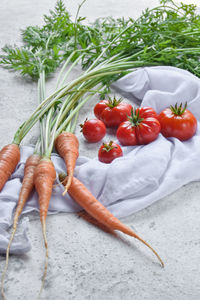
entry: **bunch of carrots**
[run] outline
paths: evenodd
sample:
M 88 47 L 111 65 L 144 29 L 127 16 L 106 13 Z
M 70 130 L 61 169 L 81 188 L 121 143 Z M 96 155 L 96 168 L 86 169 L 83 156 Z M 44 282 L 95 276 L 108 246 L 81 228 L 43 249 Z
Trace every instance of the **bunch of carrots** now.
M 137 239 L 150 248 L 159 260 L 162 266 L 164 266 L 163 261 L 154 249 L 131 229 L 125 225 L 109 212 L 74 175 L 74 171 L 79 153 L 79 143 L 77 138 L 74 134 L 78 116 L 80 110 L 85 103 L 90 100 L 93 95 L 103 90 L 104 86 L 103 80 L 112 76 L 114 81 L 116 75 L 128 73 L 145 64 L 141 61 L 135 60 L 135 54 L 129 55 L 117 55 L 106 59 L 102 59 L 111 45 L 123 34 L 124 30 L 110 42 L 110 43 L 93 62 L 87 70 L 82 73 L 79 77 L 70 82 L 66 82 L 71 71 L 79 62 L 84 56 L 80 54 L 76 56 L 78 50 L 73 51 L 65 62 L 58 76 L 55 92 L 46 98 L 45 85 L 45 55 L 38 65 L 38 106 L 28 119 L 20 127 L 17 131 L 11 144 L 4 146 L 0 152 L 0 192 L 15 169 L 20 160 L 20 145 L 23 139 L 38 121 L 40 125 L 40 133 L 33 154 L 27 159 L 24 169 L 24 176 L 18 202 L 16 208 L 13 219 L 13 226 L 6 254 L 6 261 L 1 281 L 1 292 L 3 299 L 5 299 L 4 288 L 5 277 L 8 266 L 10 248 L 15 235 L 19 218 L 33 188 L 37 190 L 40 213 L 40 217 L 46 252 L 44 270 L 40 292 L 42 291 L 47 271 L 48 261 L 48 246 L 46 234 L 46 220 L 50 200 L 56 175 L 56 171 L 50 156 L 54 147 L 60 156 L 65 160 L 67 175 L 60 174 L 60 181 L 65 187 L 63 196 L 68 192 L 71 197 L 90 215 L 99 222 L 111 230 L 117 230 Z M 69 66 L 72 60 L 74 62 Z M 144 65 L 153 65 L 152 63 Z
M 10 248 L 16 231 L 18 221 L 22 211 L 34 187 L 37 191 L 40 210 L 40 217 L 46 251 L 45 261 L 45 265 L 40 293 L 43 287 L 47 271 L 48 257 L 48 246 L 46 234 L 46 219 L 54 182 L 56 178 L 56 171 L 51 159 L 51 155 L 54 145 L 59 155 L 64 159 L 66 165 L 67 177 L 60 176 L 60 180 L 65 186 L 65 190 L 63 196 L 68 192 L 71 197 L 90 215 L 100 223 L 112 230 L 117 230 L 122 232 L 139 240 L 152 250 L 159 260 L 162 266 L 164 266 L 163 262 L 160 257 L 154 249 L 131 229 L 126 226 L 110 213 L 90 192 L 78 179 L 73 176 L 76 163 L 79 153 L 79 142 L 74 132 L 79 111 L 84 104 L 96 93 L 102 88 L 101 81 L 102 77 L 127 69 L 131 70 L 136 64 L 124 61 L 122 65 L 122 60 L 117 64 L 110 59 L 106 62 L 99 64 L 97 60 L 93 65 L 78 78 L 67 84 L 66 80 L 72 68 L 67 68 L 71 59 L 68 59 L 61 70 L 56 87 L 56 91 L 50 96 L 46 98 L 45 91 L 45 75 L 44 70 L 41 70 L 40 77 L 38 81 L 38 93 L 39 105 L 27 121 L 23 123 L 17 131 L 15 135 L 12 143 L 4 147 L 0 152 L 0 191 L 15 169 L 20 160 L 20 143 L 32 127 L 39 121 L 40 125 L 40 134 L 37 141 L 34 152 L 26 161 L 24 169 L 24 176 L 17 206 L 15 212 L 13 222 L 13 227 L 6 254 L 6 262 L 1 281 L 1 292 L 3 299 L 5 299 L 4 288 L 4 282 L 8 264 Z M 73 66 L 78 62 L 76 60 Z

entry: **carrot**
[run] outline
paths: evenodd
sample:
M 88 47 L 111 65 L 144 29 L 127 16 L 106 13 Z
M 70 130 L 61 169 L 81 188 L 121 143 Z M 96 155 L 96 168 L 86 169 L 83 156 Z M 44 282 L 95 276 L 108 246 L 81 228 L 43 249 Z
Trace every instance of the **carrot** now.
M 90 215 L 84 210 L 82 211 L 77 213 L 78 216 L 86 221 L 91 224 L 99 228 L 105 232 L 110 234 L 112 235 L 116 235 L 116 231 L 115 233 L 112 229 L 109 229 L 109 228 L 98 221 L 93 217 Z
M 83 184 L 76 178 L 74 176 L 71 185 L 68 190 L 68 192 L 72 199 L 73 199 L 93 217 L 98 221 L 104 225 L 112 230 L 117 230 L 122 232 L 137 239 L 150 248 L 157 257 L 159 260 L 162 266 L 164 266 L 164 264 L 162 260 L 155 250 L 145 241 L 139 236 L 131 229 L 125 225 L 119 220 L 97 200 Z M 59 179 L 63 179 L 63 175 L 61 175 Z
M 12 243 L 17 227 L 18 220 L 32 190 L 33 190 L 34 184 L 33 180 L 34 172 L 35 169 L 39 162 L 40 158 L 40 156 L 36 154 L 32 154 L 27 160 L 24 169 L 24 176 L 17 206 L 15 211 L 13 225 L 12 232 L 8 245 L 6 253 L 6 262 L 1 281 L 1 293 L 3 298 L 5 298 L 3 288 L 5 276 L 8 266 L 9 257 L 10 249 Z
M 77 138 L 73 133 L 67 132 L 63 132 L 56 138 L 55 145 L 56 149 L 59 154 L 64 160 L 66 165 L 68 178 L 67 182 L 65 186 L 65 190 L 63 193 L 64 196 L 71 184 L 73 177 L 75 165 L 79 154 L 78 147 L 79 149 L 79 143 Z
M 37 193 L 38 193 L 40 210 L 40 218 L 42 226 L 42 229 L 44 240 L 46 251 L 45 262 L 45 266 L 43 275 L 42 280 L 42 285 L 40 291 L 40 295 L 41 293 L 44 285 L 44 281 L 46 276 L 48 263 L 48 246 L 46 234 L 46 218 L 48 210 L 50 198 L 51 198 L 52 190 L 54 181 L 56 177 L 56 172 L 54 166 L 52 162 L 49 158 L 42 158 L 36 168 L 34 174 L 34 182 Z
M 5 146 L 4 146 L 0 152 L 0 191 L 1 191 L 11 174 L 13 173 L 20 159 L 20 153 L 19 146 L 16 144 L 10 144 Z

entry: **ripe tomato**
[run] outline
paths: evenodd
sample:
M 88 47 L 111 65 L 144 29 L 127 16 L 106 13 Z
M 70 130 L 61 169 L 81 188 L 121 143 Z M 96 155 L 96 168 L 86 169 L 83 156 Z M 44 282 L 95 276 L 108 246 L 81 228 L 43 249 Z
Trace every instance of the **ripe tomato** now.
M 137 108 L 135 111 L 131 110 L 131 116 L 118 127 L 116 135 L 121 144 L 126 146 L 131 145 L 140 145 L 147 144 L 151 142 L 156 139 L 160 131 L 160 124 L 158 120 L 157 119 L 157 115 L 155 111 L 151 108 L 149 107 L 140 107 L 142 108 Z
M 117 144 L 112 141 L 108 142 L 110 143 L 103 143 L 98 152 L 98 157 L 99 161 L 103 162 L 104 163 L 110 163 L 116 158 L 123 156 L 123 153 L 121 147 Z
M 159 114 L 158 119 L 161 125 L 161 133 L 166 137 L 175 137 L 180 140 L 183 141 L 187 140 L 192 137 L 195 133 L 197 128 L 197 121 L 193 114 L 188 110 L 186 108 L 187 106 L 187 102 L 183 108 L 181 103 L 179 107 L 177 104 L 173 107 L 172 105 L 164 110 Z
M 105 135 L 106 133 L 106 129 L 105 125 L 101 120 L 95 119 L 88 120 L 86 119 L 84 123 L 80 125 L 82 129 L 81 130 L 84 136 L 87 141 L 92 143 L 100 141 Z
M 103 100 L 96 104 L 94 108 L 94 113 L 97 118 L 101 120 L 105 123 L 106 127 L 118 127 L 122 122 L 126 120 L 127 116 L 128 113 L 128 116 L 131 112 L 132 106 L 129 104 L 124 102 L 123 103 L 121 99 L 117 100 L 115 97 L 113 100 L 110 97 L 109 100 Z
M 104 109 L 108 107 L 107 105 L 109 101 L 107 100 L 101 100 L 100 102 L 95 105 L 94 109 L 94 113 L 97 118 L 101 120 L 101 115 Z

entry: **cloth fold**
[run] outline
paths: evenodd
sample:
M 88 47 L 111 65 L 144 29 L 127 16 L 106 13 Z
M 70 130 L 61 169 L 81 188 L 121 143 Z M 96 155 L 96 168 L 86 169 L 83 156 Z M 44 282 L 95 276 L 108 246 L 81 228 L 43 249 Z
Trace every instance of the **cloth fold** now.
M 188 108 L 194 114 L 198 121 L 197 131 L 194 137 L 187 141 L 182 142 L 174 138 L 164 138 L 161 133 L 154 142 L 144 146 L 134 146 L 122 147 L 124 156 L 114 160 L 111 164 L 106 164 L 99 162 L 97 158 L 91 159 L 87 157 L 80 156 L 77 161 L 75 172 L 75 176 L 84 183 L 93 194 L 100 201 L 117 217 L 122 217 L 127 216 L 148 206 L 186 184 L 192 181 L 196 181 L 200 179 L 200 133 L 199 125 L 200 115 L 200 79 L 186 71 L 172 67 L 163 66 L 161 67 L 153 67 L 141 68 L 125 76 L 113 84 L 114 88 L 131 101 L 139 101 L 142 106 L 151 106 L 158 113 L 168 106 L 187 102 Z M 16 169 L 0 194 L 0 253 L 5 252 L 7 245 L 9 236 L 7 231 L 12 222 L 12 216 L 17 202 L 23 176 L 24 166 L 26 160 L 33 151 L 33 147 L 29 146 L 21 147 L 21 159 Z M 62 197 L 63 185 L 58 185 L 54 188 L 49 208 L 49 213 L 64 212 L 76 212 L 81 210 L 80 206 L 73 201 L 68 195 Z M 11 249 L 11 253 L 23 253 L 30 250 L 30 244 L 27 237 L 27 231 L 25 226 L 22 234 L 18 234 L 14 240 Z M 23 212 L 25 214 L 34 210 L 38 210 L 37 195 L 33 192 Z M 57 172 L 66 172 L 64 161 L 55 153 L 51 156 Z

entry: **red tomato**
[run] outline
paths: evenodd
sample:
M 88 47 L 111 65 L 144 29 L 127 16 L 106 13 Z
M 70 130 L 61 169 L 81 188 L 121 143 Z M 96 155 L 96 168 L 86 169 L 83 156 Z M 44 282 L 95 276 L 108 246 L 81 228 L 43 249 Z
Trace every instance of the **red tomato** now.
M 106 133 L 106 129 L 105 125 L 101 120 L 95 119 L 87 120 L 87 118 L 83 125 L 82 123 L 81 125 L 80 125 L 82 129 L 83 130 L 81 130 L 86 140 L 91 143 L 100 141 L 105 135 Z
M 131 115 L 132 116 L 128 117 L 128 120 L 120 124 L 120 126 L 118 127 L 116 135 L 121 144 L 126 146 L 131 145 L 140 145 L 147 144 L 155 140 L 157 137 L 160 131 L 160 124 L 158 120 L 157 119 L 157 115 L 155 111 L 151 108 L 149 107 L 142 107 L 137 109 L 136 109 L 134 113 L 132 109 Z
M 183 141 L 187 140 L 192 137 L 195 133 L 197 128 L 197 121 L 193 114 L 188 110 L 186 108 L 187 104 L 186 103 L 183 109 L 182 104 L 179 106 L 176 104 L 174 107 L 172 106 L 164 110 L 159 114 L 158 119 L 161 125 L 161 133 L 166 137 L 175 137 L 180 140 Z
M 116 158 L 123 156 L 123 153 L 121 147 L 117 144 L 112 141 L 108 142 L 110 143 L 103 143 L 98 152 L 98 157 L 99 161 L 103 162 L 104 163 L 110 163 Z
M 105 123 L 106 127 L 118 127 L 121 123 L 127 119 L 127 114 L 129 115 L 131 112 L 132 107 L 130 104 L 126 103 L 121 100 L 116 100 L 116 98 L 107 100 L 103 100 L 96 104 L 94 108 L 94 113 L 97 118 L 101 120 Z
M 101 115 L 104 109 L 108 107 L 107 105 L 109 101 L 107 100 L 103 100 L 101 101 L 95 105 L 94 109 L 94 113 L 97 118 L 101 120 Z

